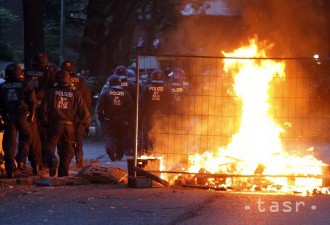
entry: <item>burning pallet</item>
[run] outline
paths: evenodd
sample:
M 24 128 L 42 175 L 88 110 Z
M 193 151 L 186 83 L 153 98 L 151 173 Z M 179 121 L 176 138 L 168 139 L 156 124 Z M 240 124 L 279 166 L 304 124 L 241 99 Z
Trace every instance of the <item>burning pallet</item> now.
M 179 174 L 174 181 L 174 185 L 180 186 L 188 188 L 209 189 L 220 191 L 234 190 L 263 191 L 263 190 L 270 191 L 281 191 L 286 190 L 283 185 L 277 184 L 272 180 L 281 178 L 286 180 L 286 185 L 292 188 L 293 193 L 302 193 L 305 191 L 299 190 L 299 186 L 295 186 L 298 179 L 319 179 L 323 181 L 321 187 L 314 187 L 312 190 L 304 190 L 311 194 L 320 193 L 325 194 L 329 194 L 330 178 L 330 166 L 328 165 L 323 167 L 323 175 L 303 174 L 263 174 L 266 167 L 263 165 L 259 164 L 255 170 L 255 174 L 213 174 L 203 169 L 202 169 L 197 173 L 181 171 L 149 171 L 147 172 L 154 173 Z M 229 178 L 231 181 L 229 186 L 227 181 Z

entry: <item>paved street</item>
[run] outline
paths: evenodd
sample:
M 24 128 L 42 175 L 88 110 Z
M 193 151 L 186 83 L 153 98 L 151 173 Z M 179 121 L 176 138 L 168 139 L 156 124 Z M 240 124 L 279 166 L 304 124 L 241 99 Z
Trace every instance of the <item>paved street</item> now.
M 324 195 L 301 197 L 303 196 L 268 193 L 241 193 L 212 191 L 171 187 L 167 188 L 159 187 L 148 189 L 137 189 L 129 188 L 125 185 L 112 185 L 93 184 L 80 186 L 45 187 L 30 186 L 2 186 L 0 194 L 0 224 L 8 225 L 13 224 L 31 225 L 40 224 L 76 224 L 83 225 L 87 224 L 118 225 L 130 224 L 139 225 L 163 225 L 239 224 L 330 224 L 330 196 Z M 105 154 L 102 142 L 85 142 L 85 159 L 100 158 L 100 164 L 117 166 L 126 169 L 126 161 L 111 163 Z
M 85 186 L 71 186 L 50 188 L 40 187 L 2 188 L 0 210 L 0 224 L 81 224 L 139 224 L 143 225 L 180 224 L 274 224 L 330 224 L 330 196 L 323 196 L 304 197 L 289 195 L 251 194 L 219 192 L 190 189 L 172 188 L 132 189 L 119 185 L 92 185 Z M 275 202 L 279 204 L 274 208 Z M 286 207 L 282 206 L 285 201 Z M 285 212 L 282 210 L 290 210 Z

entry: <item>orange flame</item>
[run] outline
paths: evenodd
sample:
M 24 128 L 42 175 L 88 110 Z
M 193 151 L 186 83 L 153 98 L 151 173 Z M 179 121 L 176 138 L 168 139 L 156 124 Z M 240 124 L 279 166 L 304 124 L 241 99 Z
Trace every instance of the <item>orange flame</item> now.
M 259 58 L 266 58 L 266 51 L 274 46 L 263 43 L 257 43 L 257 39 L 252 39 L 249 46 L 245 46 L 238 49 L 231 53 L 222 52 L 227 58 L 224 59 L 224 71 L 233 76 L 234 82 L 234 89 L 237 96 L 241 101 L 242 108 L 241 123 L 239 131 L 232 137 L 232 141 L 228 146 L 219 148 L 219 152 L 216 155 L 206 151 L 203 155 L 198 154 L 189 157 L 190 168 L 189 172 L 197 172 L 202 168 L 212 173 L 220 173 L 250 175 L 255 173 L 259 165 L 264 165 L 263 174 L 272 175 L 321 175 L 323 163 L 310 155 L 303 158 L 291 155 L 284 151 L 280 137 L 281 132 L 285 132 L 283 128 L 275 122 L 270 112 L 271 106 L 269 100 L 269 89 L 275 77 L 285 80 L 285 63 L 272 60 L 258 59 Z M 322 179 L 317 179 L 295 178 L 295 187 L 303 187 L 308 189 L 322 185 Z M 269 179 L 276 184 L 287 186 L 287 178 L 273 178 Z

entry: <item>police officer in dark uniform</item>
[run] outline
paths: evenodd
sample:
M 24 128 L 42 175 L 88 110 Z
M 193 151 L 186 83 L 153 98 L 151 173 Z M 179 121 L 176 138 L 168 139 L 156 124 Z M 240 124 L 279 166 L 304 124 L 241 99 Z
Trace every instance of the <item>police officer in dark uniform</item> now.
M 82 97 L 85 102 L 87 109 L 90 110 L 91 104 L 91 94 L 86 82 L 83 78 L 77 76 L 76 71 L 76 66 L 74 62 L 70 60 L 65 60 L 61 63 L 60 68 L 61 70 L 65 70 L 69 72 L 71 76 L 71 80 L 70 81 L 72 85 L 74 90 L 75 90 L 82 95 Z M 74 131 L 75 145 L 75 151 L 76 163 L 77 167 L 83 167 L 83 139 L 84 131 L 83 126 L 81 121 L 77 120 L 74 122 L 76 122 Z
M 25 69 L 25 79 L 32 84 L 36 94 L 37 98 L 38 104 L 36 112 L 36 120 L 31 127 L 31 131 L 33 134 L 30 148 L 35 149 L 32 151 L 40 151 L 37 149 L 41 149 L 43 157 L 44 157 L 44 151 L 43 147 L 45 143 L 46 135 L 45 130 L 42 129 L 42 125 L 40 123 L 40 112 L 39 108 L 44 94 L 47 89 L 51 88 L 54 82 L 54 73 L 57 72 L 56 69 L 51 67 L 51 69 L 49 72 L 49 62 L 47 54 L 43 52 L 39 52 L 34 55 L 31 60 L 30 64 L 31 64 L 29 68 Z
M 174 112 L 177 115 L 181 115 L 185 111 L 187 107 L 184 107 L 185 101 L 186 103 L 185 99 L 188 94 L 188 87 L 185 83 L 185 79 L 184 72 L 181 68 L 175 68 L 169 75 L 169 79 L 167 84 L 166 87 L 169 91 L 169 103 L 169 107 L 173 113 Z
M 126 91 L 130 94 L 133 100 L 134 104 L 136 103 L 136 84 L 132 81 L 128 79 L 128 72 L 125 66 L 119 66 L 115 68 L 115 70 L 114 74 L 120 76 L 121 80 L 121 85 L 124 89 Z M 134 143 L 135 123 L 135 119 L 132 115 L 127 122 L 127 124 L 128 132 L 126 136 L 125 147 L 125 151 L 126 155 L 133 155 Z
M 155 69 L 151 74 L 150 79 L 150 83 L 144 86 L 141 95 L 141 100 L 140 98 L 141 106 L 140 111 L 143 116 L 142 121 L 142 137 L 140 137 L 140 143 L 142 140 L 142 146 L 147 153 L 151 152 L 153 148 L 154 141 L 150 133 L 155 124 L 156 118 L 157 118 L 157 114 L 161 114 L 165 112 L 167 107 L 168 97 L 169 93 L 164 83 L 164 72 L 160 69 Z M 142 151 L 140 148 L 140 152 Z
M 58 176 L 68 176 L 69 165 L 74 155 L 74 132 L 75 120 L 78 119 L 81 121 L 87 135 L 89 134 L 90 116 L 84 100 L 81 95 L 72 88 L 70 75 L 66 70 L 62 70 L 57 73 L 56 78 L 58 83 L 55 84 L 53 88 L 46 92 L 42 101 L 41 108 L 41 115 L 42 121 L 47 127 L 47 137 L 45 147 L 47 156 L 46 157 L 48 163 L 50 176 L 55 176 L 58 162 L 54 152 L 57 145 L 58 147 L 58 153 L 60 160 L 58 170 Z
M 109 82 L 112 78 L 112 76 L 114 75 L 119 76 L 121 81 L 121 85 L 125 91 L 129 93 L 134 103 L 136 102 L 136 84 L 130 80 L 128 80 L 128 76 L 126 67 L 124 66 L 117 66 L 115 69 L 113 75 L 110 76 L 108 77 L 107 82 L 104 86 L 101 92 L 101 95 L 104 91 L 108 91 L 110 89 L 110 85 Z M 126 137 L 125 144 L 125 153 L 128 155 L 133 154 L 134 142 L 134 137 L 135 119 L 136 118 L 130 117 L 128 121 L 126 121 L 128 130 L 126 135 L 124 136 Z
M 170 72 L 168 76 L 169 82 L 174 82 L 179 79 L 183 81 L 182 82 L 183 86 L 186 91 L 189 91 L 190 87 L 190 85 L 185 73 L 183 69 L 181 68 L 176 68 L 174 69 Z
M 119 76 L 121 79 L 121 85 L 125 90 L 126 91 L 130 94 L 133 99 L 133 101 L 135 101 L 136 95 L 136 86 L 132 81 L 128 80 L 128 78 L 127 69 L 123 66 L 119 66 L 115 68 L 114 74 Z
M 30 128 L 34 117 L 37 101 L 35 93 L 31 84 L 24 81 L 23 78 L 23 72 L 19 64 L 14 63 L 7 66 L 5 71 L 6 81 L 0 87 L 0 103 L 1 115 L 5 123 L 3 141 L 3 149 L 5 153 L 5 166 L 8 178 L 12 178 L 16 169 L 15 162 L 15 157 L 17 144 L 16 140 L 18 131 L 20 138 L 20 142 L 18 148 L 18 152 L 16 156 L 16 160 L 18 165 L 18 169 L 24 170 L 27 156 L 30 155 L 31 164 L 33 167 L 33 172 L 37 174 L 36 166 L 39 160 L 40 152 L 30 153 L 29 155 L 29 146 L 31 142 L 32 134 Z
M 97 108 L 98 119 L 104 124 L 105 132 L 104 136 L 105 145 L 107 153 L 112 161 L 119 160 L 123 157 L 127 133 L 129 132 L 127 125 L 128 125 L 127 120 L 128 121 L 133 117 L 134 113 L 134 103 L 131 96 L 121 85 L 121 81 L 120 77 L 116 75 L 112 75 L 109 81 L 109 89 L 103 92 L 100 96 L 98 101 Z
M 45 91 L 51 87 L 54 81 L 48 70 L 49 61 L 46 53 L 40 52 L 33 56 L 31 60 L 31 67 L 26 69 L 25 72 L 25 79 L 32 84 L 36 94 L 38 102 L 38 104 L 41 104 L 42 98 L 44 94 Z
M 136 74 L 135 70 L 131 69 L 127 69 L 127 80 L 131 82 L 136 86 Z
M 135 101 L 136 93 L 136 84 L 130 80 L 128 80 L 128 76 L 126 68 L 123 66 L 117 66 L 115 69 L 113 74 L 108 77 L 106 83 L 102 89 L 101 94 L 111 88 L 109 83 L 112 78 L 113 75 L 116 75 L 120 77 L 121 79 L 121 85 L 131 96 L 133 100 L 134 101 Z

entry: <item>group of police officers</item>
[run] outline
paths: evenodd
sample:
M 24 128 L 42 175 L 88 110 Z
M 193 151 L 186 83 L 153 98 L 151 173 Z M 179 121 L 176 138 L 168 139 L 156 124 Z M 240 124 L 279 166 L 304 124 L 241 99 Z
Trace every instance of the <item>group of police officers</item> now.
M 168 114 L 170 112 L 181 113 L 177 111 L 181 108 L 184 96 L 188 94 L 188 84 L 183 70 L 179 68 L 174 69 L 172 72 L 166 75 L 162 70 L 158 68 L 152 71 L 147 81 L 139 80 L 139 86 L 141 89 L 140 94 L 137 99 L 136 92 L 136 69 L 133 67 L 118 66 L 113 73 L 108 79 L 101 92 L 96 109 L 99 121 L 103 122 L 104 134 L 104 140 L 107 153 L 112 161 L 120 160 L 124 154 L 130 155 L 133 154 L 136 118 L 135 114 L 136 110 L 136 101 L 139 100 L 139 125 L 138 148 L 139 154 L 148 154 L 152 153 L 154 146 L 154 139 L 151 131 L 160 115 Z
M 82 137 L 84 130 L 86 135 L 89 135 L 90 117 L 89 110 L 91 102 L 90 92 L 84 80 L 75 74 L 76 69 L 74 64 L 71 60 L 66 60 L 62 62 L 59 69 L 53 66 L 49 65 L 48 56 L 44 53 L 37 53 L 31 60 L 31 65 L 23 71 L 20 65 L 16 63 L 9 64 L 5 71 L 5 82 L 0 85 L 0 100 L 1 128 L 4 132 L 2 145 L 5 155 L 5 167 L 8 178 L 13 178 L 17 173 L 26 171 L 27 158 L 31 163 L 33 174 L 38 174 L 39 170 L 43 168 L 49 168 L 49 172 L 50 176 L 55 176 L 57 171 L 59 176 L 67 176 L 70 162 L 75 154 L 77 166 L 83 166 Z M 59 163 L 55 153 L 56 147 L 59 157 Z M 17 147 L 17 132 L 19 137 Z
M 5 167 L 8 178 L 12 178 L 19 172 L 25 172 L 27 159 L 30 161 L 33 173 L 37 175 L 40 169 L 49 168 L 49 176 L 68 176 L 69 164 L 75 155 L 77 167 L 83 167 L 83 147 L 82 143 L 83 135 L 89 135 L 90 119 L 91 96 L 85 80 L 76 74 L 76 66 L 72 61 L 66 60 L 62 62 L 59 69 L 49 63 L 47 55 L 43 53 L 38 53 L 32 58 L 30 67 L 23 71 L 19 64 L 15 63 L 8 65 L 5 72 L 5 82 L 0 85 L 0 112 L 2 120 L 1 128 L 4 132 L 3 141 L 3 148 L 5 155 Z M 165 113 L 169 110 L 176 110 L 177 106 L 181 105 L 183 97 L 188 92 L 184 70 L 177 68 L 167 75 L 160 69 L 156 69 L 151 72 L 148 81 L 139 81 L 140 93 L 137 99 L 136 67 L 118 66 L 108 78 L 100 93 L 96 108 L 98 119 L 102 125 L 106 151 L 112 161 L 121 160 L 124 154 L 129 155 L 133 154 L 135 136 L 136 108 L 137 100 L 140 104 L 139 111 L 140 118 L 138 150 L 140 154 L 151 153 L 153 149 L 154 141 L 150 133 L 158 117 L 154 115 Z M 56 147 L 59 161 L 56 156 Z M 17 133 L 19 134 L 17 146 Z

